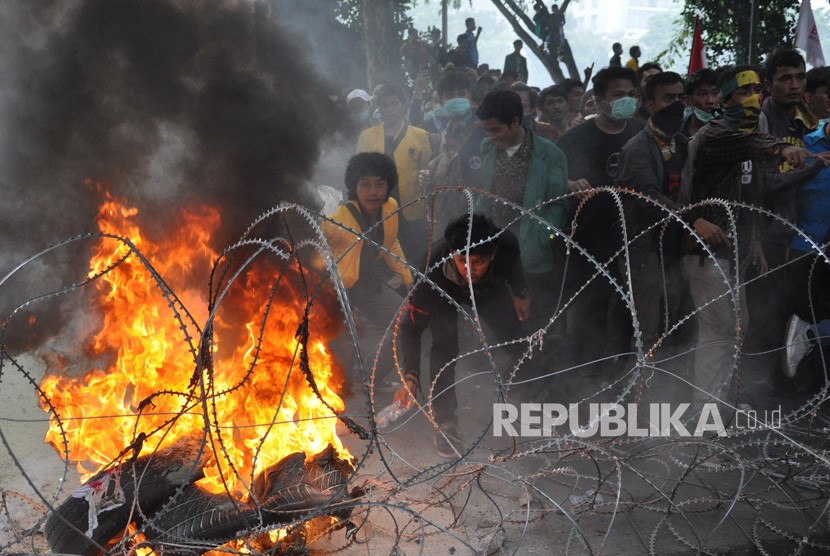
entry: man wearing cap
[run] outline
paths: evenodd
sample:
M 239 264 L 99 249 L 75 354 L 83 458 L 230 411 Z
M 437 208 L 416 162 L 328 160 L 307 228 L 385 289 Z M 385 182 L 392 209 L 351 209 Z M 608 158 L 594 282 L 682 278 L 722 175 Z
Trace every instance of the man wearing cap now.
M 371 97 L 366 90 L 359 89 L 354 89 L 346 96 L 346 106 L 352 122 L 355 129 L 358 133 L 366 129 L 371 126 L 371 114 L 370 107 Z
M 503 72 L 513 71 L 518 75 L 518 80 L 527 83 L 528 75 L 527 61 L 525 57 L 520 54 L 523 46 L 523 41 L 516 39 L 513 44 L 514 46 L 514 52 L 505 57 Z

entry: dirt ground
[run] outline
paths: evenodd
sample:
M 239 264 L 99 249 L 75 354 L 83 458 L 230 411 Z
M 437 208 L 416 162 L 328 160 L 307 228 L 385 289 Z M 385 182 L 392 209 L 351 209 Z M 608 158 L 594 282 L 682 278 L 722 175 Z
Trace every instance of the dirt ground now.
M 830 425 L 822 412 L 788 412 L 777 429 L 729 429 L 727 436 L 632 438 L 574 437 L 566 428 L 557 427 L 551 436 L 514 438 L 493 436 L 493 404 L 499 392 L 483 354 L 463 358 L 458 364 L 459 419 L 466 451 L 450 461 L 437 455 L 433 443 L 435 424 L 422 412 L 413 410 L 368 443 L 341 426 L 340 435 L 358 462 L 349 484 L 362 490 L 348 526 L 309 534 L 302 549 L 313 554 L 622 554 L 823 554 L 830 550 L 827 437 Z M 0 479 L 3 495 L 0 519 L 0 554 L 45 554 L 50 552 L 41 530 L 49 506 L 59 505 L 80 484 L 77 473 L 64 467 L 55 451 L 43 442 L 47 422 L 35 399 L 35 385 L 46 369 L 43 359 L 26 353 L 14 365 L 4 365 L 0 393 Z M 549 375 L 507 392 L 507 401 L 583 402 L 616 400 L 621 392 L 630 391 L 627 401 L 640 396 L 641 404 L 673 395 L 682 385 L 683 365 L 667 363 L 666 372 L 656 372 L 647 382 L 630 373 L 616 386 L 605 377 L 583 378 L 573 369 L 551 369 Z M 369 428 L 367 391 L 356 382 L 346 400 L 346 413 L 361 425 Z M 378 392 L 376 402 L 383 406 L 391 400 L 391 392 Z M 501 353 L 496 359 L 499 365 L 509 363 Z

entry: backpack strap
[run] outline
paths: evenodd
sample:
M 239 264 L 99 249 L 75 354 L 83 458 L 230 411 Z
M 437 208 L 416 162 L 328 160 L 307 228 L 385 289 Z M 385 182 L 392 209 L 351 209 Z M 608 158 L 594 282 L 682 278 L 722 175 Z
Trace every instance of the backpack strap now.
M 359 226 L 362 234 L 366 235 L 366 230 L 370 228 L 368 220 L 364 214 L 351 202 L 346 202 L 345 205 L 355 219 Z M 382 246 L 384 243 L 384 228 L 383 224 L 378 224 L 370 233 L 372 239 Z

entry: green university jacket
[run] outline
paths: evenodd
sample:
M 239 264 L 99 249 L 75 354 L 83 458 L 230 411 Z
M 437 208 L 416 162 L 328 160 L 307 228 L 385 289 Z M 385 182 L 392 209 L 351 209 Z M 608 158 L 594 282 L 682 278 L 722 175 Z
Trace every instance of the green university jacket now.
M 568 193 L 567 180 L 567 160 L 565 154 L 554 144 L 531 131 L 533 144 L 523 203 L 524 209 L 535 209 L 531 211 L 547 223 L 545 224 L 527 216 L 523 217 L 520 223 L 519 240 L 523 267 L 526 273 L 537 274 L 552 271 L 554 265 L 551 239 L 555 236 L 552 227 L 562 228 L 569 212 L 570 199 L 560 199 L 554 202 L 544 202 L 564 196 Z M 497 147 L 488 139 L 484 139 L 481 146 L 482 156 L 482 185 L 485 191 L 492 191 Z M 489 199 L 484 199 L 479 208 L 487 213 L 491 212 Z

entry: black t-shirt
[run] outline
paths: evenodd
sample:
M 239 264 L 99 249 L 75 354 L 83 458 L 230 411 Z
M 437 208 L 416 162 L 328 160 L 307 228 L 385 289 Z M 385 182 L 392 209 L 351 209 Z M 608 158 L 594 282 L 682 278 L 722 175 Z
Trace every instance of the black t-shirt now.
M 619 154 L 623 146 L 643 128 L 645 123 L 636 119 L 629 119 L 623 131 L 615 135 L 606 133 L 598 128 L 594 119 L 582 123 L 566 132 L 557 140 L 556 145 L 567 155 L 568 165 L 568 176 L 570 180 L 587 179 L 592 186 L 614 185 L 619 161 Z
M 589 120 L 569 130 L 558 139 L 557 144 L 567 156 L 568 164 L 568 177 L 572 180 L 585 179 L 594 187 L 614 185 L 622 147 L 644 127 L 645 123 L 637 119 L 629 119 L 622 133 L 609 134 L 599 129 L 594 120 Z M 608 259 L 618 248 L 621 243 L 621 236 L 618 222 L 620 217 L 618 208 L 611 194 L 602 194 L 593 197 L 581 207 L 576 220 L 576 232 L 574 239 L 602 262 Z M 574 223 L 575 212 L 569 222 Z M 575 208 L 579 203 L 573 203 Z
M 384 274 L 388 274 L 388 268 L 381 257 L 382 253 L 378 247 L 364 239 L 361 248 L 359 263 L 359 277 L 353 288 L 370 293 L 379 293 Z M 359 225 L 360 231 L 368 237 L 372 242 L 382 246 L 384 242 L 384 232 L 383 225 L 377 225 L 359 209 L 355 208 L 353 204 L 348 202 L 347 206 Z

